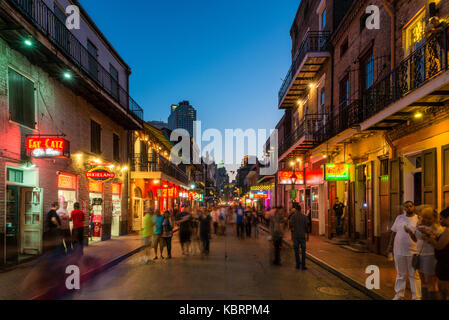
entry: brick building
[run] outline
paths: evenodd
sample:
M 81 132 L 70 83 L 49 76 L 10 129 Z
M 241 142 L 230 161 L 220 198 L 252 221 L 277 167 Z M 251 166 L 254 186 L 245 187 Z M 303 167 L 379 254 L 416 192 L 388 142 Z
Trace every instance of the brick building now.
M 330 82 L 325 81 L 325 116 L 318 118 L 318 125 L 304 119 L 303 126 L 297 134 L 284 135 L 281 140 L 292 148 L 288 149 L 281 145 L 279 153 L 281 161 L 285 151 L 302 144 L 305 148 L 294 157 L 290 157 L 290 164 L 301 174 L 296 176 L 296 180 L 304 180 L 305 186 L 298 185 L 300 199 L 294 199 L 303 203 L 306 209 L 316 210 L 314 220 L 319 226 L 318 233 L 330 238 L 336 235 L 336 218 L 333 209 L 336 196 L 346 205 L 343 236 L 351 242 L 364 246 L 371 251 L 384 254 L 391 225 L 400 212 L 403 201 L 411 200 L 418 204 L 429 204 L 440 210 L 449 206 L 449 171 L 448 122 L 449 114 L 447 105 L 449 84 L 448 65 L 448 39 L 449 3 L 442 1 L 392 1 L 374 1 L 353 1 L 331 34 L 327 49 L 330 53 Z M 366 21 L 372 14 L 366 10 L 369 5 L 375 5 L 379 9 L 380 29 L 367 28 Z M 314 180 L 314 172 L 325 179 L 320 180 L 314 203 L 312 190 L 310 199 L 307 194 L 308 180 Z M 287 93 L 281 88 L 280 96 L 289 96 L 292 104 L 296 98 L 301 108 L 304 103 L 302 91 L 291 90 Z M 284 176 L 287 185 L 292 185 L 293 171 Z M 286 204 L 290 197 L 284 196 Z M 304 198 L 300 190 L 305 189 Z M 310 28 L 305 22 L 303 28 Z M 314 82 L 309 91 L 315 87 Z
M 71 212 L 74 202 L 79 202 L 85 212 L 89 212 L 94 224 L 92 241 L 106 240 L 127 232 L 128 192 L 128 153 L 129 130 L 142 128 L 143 111 L 128 95 L 130 69 L 82 8 L 77 1 L 8 0 L 0 2 L 0 209 L 0 264 L 16 263 L 42 253 L 46 213 L 50 208 L 52 202 L 57 201 Z M 71 4 L 79 6 L 81 14 L 81 29 L 71 31 L 65 27 L 65 7 Z M 88 231 L 89 216 L 86 216 L 85 226 Z

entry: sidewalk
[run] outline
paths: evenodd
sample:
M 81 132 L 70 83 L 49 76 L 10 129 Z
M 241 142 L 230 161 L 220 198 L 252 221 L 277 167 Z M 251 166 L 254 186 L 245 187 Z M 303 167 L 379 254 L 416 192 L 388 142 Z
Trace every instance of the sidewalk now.
M 318 264 L 327 270 L 338 276 L 353 286 L 375 299 L 382 299 L 391 300 L 395 295 L 394 288 L 396 273 L 394 262 L 388 261 L 386 257 L 371 253 L 361 253 L 355 252 L 332 243 L 323 237 L 315 236 L 310 236 L 310 240 L 307 243 L 307 255 L 310 260 Z M 379 267 L 380 271 L 380 290 L 370 290 L 366 288 L 365 282 L 369 274 L 365 274 L 365 268 L 371 265 L 375 265 Z M 284 242 L 292 247 L 293 246 L 289 232 L 287 232 L 284 238 Z M 411 296 L 408 291 L 405 297 L 410 300 Z
M 57 275 L 51 274 L 51 281 L 42 281 L 42 275 L 43 273 L 39 265 L 39 259 L 19 266 L 12 270 L 0 274 L 0 300 L 42 299 L 50 299 L 61 290 L 65 290 L 65 281 L 56 281 Z M 128 235 L 106 241 L 92 244 L 84 248 L 84 256 L 81 261 L 67 262 L 66 264 L 75 264 L 80 267 L 81 282 L 84 282 L 95 274 L 104 270 L 122 261 L 142 249 L 142 241 L 140 236 L 136 235 Z M 63 279 L 69 276 L 65 274 L 65 267 L 59 271 Z

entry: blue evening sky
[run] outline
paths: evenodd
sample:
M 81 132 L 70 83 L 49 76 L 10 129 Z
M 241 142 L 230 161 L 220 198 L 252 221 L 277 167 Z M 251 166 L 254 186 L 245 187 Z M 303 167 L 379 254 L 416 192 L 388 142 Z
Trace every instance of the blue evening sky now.
M 167 121 L 170 105 L 188 99 L 196 109 L 203 128 L 215 128 L 221 130 L 238 128 L 273 129 L 283 114 L 277 107 L 277 94 L 291 63 L 291 43 L 289 31 L 298 7 L 300 0 L 144 0 L 80 0 L 81 3 L 97 25 L 132 69 L 130 84 L 131 95 L 144 109 L 145 120 L 160 120 Z

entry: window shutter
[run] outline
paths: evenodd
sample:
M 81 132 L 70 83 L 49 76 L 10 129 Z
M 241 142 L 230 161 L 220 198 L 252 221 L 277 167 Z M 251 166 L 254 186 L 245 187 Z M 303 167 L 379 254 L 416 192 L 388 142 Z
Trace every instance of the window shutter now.
M 449 206 L 449 145 L 447 145 L 442 147 L 442 171 L 443 175 L 442 182 L 442 198 L 443 196 L 442 203 L 442 209 L 448 208 Z
M 390 224 L 389 222 L 390 228 L 397 216 L 401 214 L 401 211 L 403 199 L 402 170 L 402 160 L 398 158 L 390 160 L 390 219 Z
M 10 68 L 8 72 L 9 96 L 9 108 L 11 120 L 27 126 L 31 128 L 35 128 L 35 113 L 34 90 L 34 83 Z
M 437 208 L 437 188 L 436 165 L 437 165 L 436 158 L 436 148 L 427 150 L 422 153 L 422 180 L 423 204 L 427 204 Z

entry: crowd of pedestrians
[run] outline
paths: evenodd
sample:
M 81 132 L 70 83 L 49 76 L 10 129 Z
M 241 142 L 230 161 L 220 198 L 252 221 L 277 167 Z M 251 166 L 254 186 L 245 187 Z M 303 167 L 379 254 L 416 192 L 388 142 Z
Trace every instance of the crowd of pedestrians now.
M 443 210 L 440 214 L 430 206 L 424 205 L 416 208 L 412 201 L 408 201 L 404 203 L 404 213 L 397 217 L 391 229 L 392 233 L 390 239 L 388 251 L 393 254 L 397 273 L 395 287 L 396 294 L 393 300 L 403 300 L 405 296 L 406 282 L 408 277 L 413 300 L 434 300 L 449 300 L 449 208 Z

